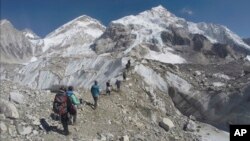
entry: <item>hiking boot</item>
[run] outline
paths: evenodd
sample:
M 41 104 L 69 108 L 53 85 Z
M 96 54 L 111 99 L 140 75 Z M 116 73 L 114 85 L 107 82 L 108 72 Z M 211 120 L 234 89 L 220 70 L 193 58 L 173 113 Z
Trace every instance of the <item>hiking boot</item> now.
M 70 135 L 72 133 L 68 131 L 65 131 L 62 133 L 66 136 Z

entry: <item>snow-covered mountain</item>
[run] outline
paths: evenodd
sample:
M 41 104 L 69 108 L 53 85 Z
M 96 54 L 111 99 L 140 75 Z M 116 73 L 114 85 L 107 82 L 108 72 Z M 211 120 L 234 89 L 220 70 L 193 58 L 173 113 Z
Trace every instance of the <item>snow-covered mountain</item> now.
M 244 43 L 241 38 L 225 27 L 220 25 L 203 23 L 195 23 L 187 21 L 185 19 L 177 17 L 168 11 L 163 6 L 158 6 L 134 16 L 134 15 L 127 16 L 112 22 L 100 39 L 93 45 L 94 50 L 98 53 L 112 52 L 116 51 L 118 53 L 127 54 L 133 52 L 141 57 L 160 61 L 168 63 L 183 63 L 188 62 L 203 63 L 207 63 L 211 62 L 211 54 L 220 58 L 237 58 L 237 52 L 241 50 L 244 52 L 249 52 L 250 46 Z M 200 60 L 203 62 L 196 62 Z
M 15 81 L 37 88 L 43 89 L 48 88 L 54 84 L 63 84 L 88 87 L 94 79 L 100 80 L 103 82 L 121 74 L 118 70 L 122 70 L 126 61 L 130 57 L 137 59 L 145 59 L 156 60 L 165 63 L 177 64 L 188 63 L 200 63 L 204 64 L 215 63 L 225 63 L 240 58 L 246 54 L 238 51 L 237 48 L 247 49 L 249 46 L 242 42 L 239 37 L 223 26 L 211 24 L 199 23 L 198 24 L 186 21 L 182 18 L 177 17 L 161 6 L 159 6 L 143 12 L 135 16 L 131 15 L 114 21 L 106 28 L 98 21 L 88 16 L 81 16 L 65 24 L 49 34 L 42 40 L 42 51 L 38 59 L 35 63 L 30 63 L 19 71 L 20 76 L 16 75 Z M 69 73 L 70 68 L 74 68 L 74 72 Z M 56 62 L 60 58 L 65 62 Z
M 9 63 L 26 63 L 30 61 L 30 60 L 35 54 L 38 50 L 37 46 L 32 43 L 22 32 L 14 28 L 12 24 L 7 20 L 1 20 L 0 23 L 0 27 L 1 31 L 0 35 L 1 39 L 0 46 L 0 55 L 1 57 L 0 62 Z
M 86 55 L 93 52 L 89 48 L 90 44 L 104 32 L 105 28 L 100 22 L 88 16 L 84 15 L 83 15 L 65 24 L 58 28 L 54 31 L 47 35 L 44 39 L 43 52 L 46 52 L 47 56 L 49 54 L 55 54 L 63 56 L 77 55 L 84 54 Z

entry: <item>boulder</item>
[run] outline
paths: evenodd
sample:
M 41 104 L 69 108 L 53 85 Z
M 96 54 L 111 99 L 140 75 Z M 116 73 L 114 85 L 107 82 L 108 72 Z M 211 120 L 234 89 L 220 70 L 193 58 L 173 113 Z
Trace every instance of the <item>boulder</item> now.
M 189 120 L 185 126 L 184 130 L 188 131 L 193 132 L 196 130 L 196 126 L 197 127 L 195 122 L 191 120 Z
M 31 133 L 33 128 L 30 126 L 25 127 L 21 125 L 17 125 L 17 127 L 16 127 L 19 134 L 22 135 L 26 135 Z
M 10 100 L 16 102 L 14 103 L 20 104 L 24 103 L 24 96 L 17 91 L 13 91 L 15 92 L 10 92 Z
M 5 117 L 17 119 L 19 118 L 19 114 L 17 109 L 14 104 L 13 104 L 10 102 L 3 99 L 0 99 L 0 114 L 4 114 L 5 116 Z
M 173 129 L 174 125 L 173 122 L 169 119 L 167 118 L 163 118 L 163 120 L 159 123 L 160 127 L 161 127 L 167 131 L 169 131 L 172 127 Z

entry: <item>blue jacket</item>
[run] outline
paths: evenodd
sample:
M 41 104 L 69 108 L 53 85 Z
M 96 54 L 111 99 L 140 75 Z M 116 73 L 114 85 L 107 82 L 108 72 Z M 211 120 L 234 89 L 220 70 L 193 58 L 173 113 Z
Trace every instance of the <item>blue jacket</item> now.
M 100 92 L 99 90 L 99 86 L 97 85 L 93 85 L 91 88 L 91 90 L 92 96 L 96 97 L 99 96 Z
M 66 94 L 67 92 L 67 96 L 69 96 L 69 97 L 74 94 L 73 91 L 67 91 Z

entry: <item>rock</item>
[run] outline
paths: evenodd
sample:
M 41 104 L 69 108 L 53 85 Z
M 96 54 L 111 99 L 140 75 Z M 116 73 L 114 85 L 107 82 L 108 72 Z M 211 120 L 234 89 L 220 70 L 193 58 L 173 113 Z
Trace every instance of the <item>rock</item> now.
M 32 131 L 32 127 L 30 126 L 25 127 L 21 125 L 19 125 L 16 127 L 19 134 L 22 135 L 26 135 L 31 133 Z
M 10 102 L 3 99 L 0 99 L 0 114 L 1 114 L 3 113 L 6 117 L 11 118 L 17 119 L 19 118 L 19 114 L 17 110 L 17 109 L 14 104 L 10 103 Z
M 105 135 L 101 133 L 97 133 L 98 137 L 98 140 L 102 141 L 106 141 L 107 139 Z
M 40 125 L 40 120 L 37 118 L 31 115 L 27 114 L 26 117 L 31 120 L 32 120 L 32 124 L 35 125 Z
M 192 115 L 190 115 L 189 118 L 191 120 L 196 121 L 196 117 Z
M 8 131 L 11 137 L 16 137 L 17 136 L 17 132 L 15 126 L 14 125 L 10 125 L 8 129 Z
M 173 129 L 174 125 L 173 122 L 169 119 L 167 118 L 163 118 L 163 120 L 159 123 L 160 127 L 161 127 L 167 131 L 169 131 L 172 127 Z
M 121 140 L 122 141 L 129 141 L 129 137 L 130 136 L 126 135 L 122 137 Z
M 2 122 L 0 122 L 0 134 L 4 133 L 8 130 L 7 129 L 6 125 Z
M 200 76 L 201 74 L 201 72 L 199 71 L 195 71 L 194 74 L 196 76 Z
M 194 121 L 190 120 L 189 120 L 186 125 L 184 129 L 184 130 L 192 132 L 196 131 L 196 123 Z
M 133 140 L 140 141 L 145 141 L 146 139 L 143 135 L 139 134 L 135 135 Z
M 35 135 L 38 135 L 40 133 L 36 130 L 34 130 L 31 132 Z
M 106 133 L 105 135 L 107 140 L 109 141 L 113 141 L 114 139 L 114 135 L 110 133 Z
M 24 96 L 17 91 L 13 91 L 15 92 L 10 92 L 10 100 L 16 102 L 14 103 L 20 104 L 24 103 Z
M 141 63 L 144 64 L 148 64 L 148 61 L 144 59 L 143 59 Z

